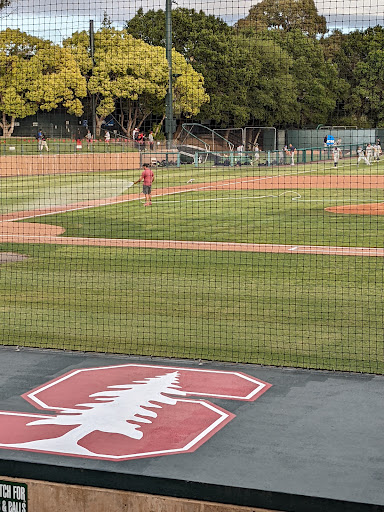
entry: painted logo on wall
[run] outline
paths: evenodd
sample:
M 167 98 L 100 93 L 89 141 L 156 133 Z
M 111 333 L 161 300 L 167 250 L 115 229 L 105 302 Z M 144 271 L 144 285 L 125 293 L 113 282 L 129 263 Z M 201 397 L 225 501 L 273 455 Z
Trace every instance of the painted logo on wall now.
M 80 457 L 113 460 L 123 460 L 172 454 L 193 452 L 236 416 L 210 402 L 207 398 L 254 401 L 272 385 L 245 374 L 238 372 L 173 367 L 153 365 L 125 364 L 121 365 L 73 370 L 21 396 L 44 413 L 36 414 L 6 411 L 0 411 L 0 448 L 33 451 Z

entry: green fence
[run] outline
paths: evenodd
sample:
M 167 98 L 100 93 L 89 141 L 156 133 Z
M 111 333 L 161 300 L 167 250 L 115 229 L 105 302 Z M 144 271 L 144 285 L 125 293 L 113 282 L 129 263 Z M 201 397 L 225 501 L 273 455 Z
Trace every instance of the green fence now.
M 181 154 L 177 163 L 178 167 L 181 163 L 190 163 L 197 167 L 204 164 L 210 163 L 214 165 L 226 166 L 230 167 L 243 165 L 256 166 L 267 166 L 284 165 L 301 164 L 333 160 L 333 147 L 313 147 L 305 148 L 295 149 L 294 154 L 288 149 L 282 149 L 275 151 L 261 151 L 257 153 L 250 151 L 244 151 L 240 152 L 236 151 L 222 152 L 197 151 L 188 155 Z M 341 151 L 340 158 L 350 158 L 356 155 L 358 145 L 352 144 L 350 145 L 344 145 L 339 147 Z

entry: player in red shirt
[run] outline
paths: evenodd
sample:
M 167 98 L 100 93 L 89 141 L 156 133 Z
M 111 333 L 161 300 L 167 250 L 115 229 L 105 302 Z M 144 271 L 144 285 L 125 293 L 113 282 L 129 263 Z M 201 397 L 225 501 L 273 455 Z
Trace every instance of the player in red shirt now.
M 143 171 L 140 178 L 135 182 L 133 183 L 136 184 L 142 181 L 143 181 L 143 194 L 145 194 L 146 201 L 145 206 L 149 206 L 152 205 L 151 198 L 151 188 L 153 181 L 154 183 L 155 177 L 153 172 L 146 163 L 143 166 Z

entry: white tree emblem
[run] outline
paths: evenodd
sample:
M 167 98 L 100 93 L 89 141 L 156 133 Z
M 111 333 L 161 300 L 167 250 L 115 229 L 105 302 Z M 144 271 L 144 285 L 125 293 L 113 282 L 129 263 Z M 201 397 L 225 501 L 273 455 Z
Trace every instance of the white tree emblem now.
M 120 434 L 139 441 L 144 436 L 141 430 L 142 424 L 152 423 L 157 417 L 157 413 L 151 409 L 163 408 L 158 404 L 175 405 L 178 400 L 168 395 L 184 396 L 187 394 L 179 389 L 179 372 L 175 371 L 161 375 L 127 384 L 108 386 L 107 390 L 95 393 L 89 396 L 95 402 L 75 404 L 80 409 L 64 409 L 58 414 L 54 416 L 32 421 L 26 426 L 47 425 L 74 426 L 70 431 L 58 437 L 8 445 L 14 448 L 34 449 L 78 455 L 93 455 L 97 454 L 79 445 L 79 441 L 92 432 L 97 431 L 108 433 Z

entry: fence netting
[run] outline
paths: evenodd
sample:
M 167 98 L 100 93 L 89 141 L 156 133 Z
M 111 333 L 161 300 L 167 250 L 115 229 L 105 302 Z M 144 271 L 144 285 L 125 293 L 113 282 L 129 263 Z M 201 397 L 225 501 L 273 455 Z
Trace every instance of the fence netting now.
M 178 1 L 51 2 L 47 0 L 2 0 L 0 18 L 0 346 L 83 351 L 172 358 L 186 358 L 383 374 L 384 159 L 381 148 L 384 137 L 384 26 L 382 2 L 329 2 L 308 0 Z

